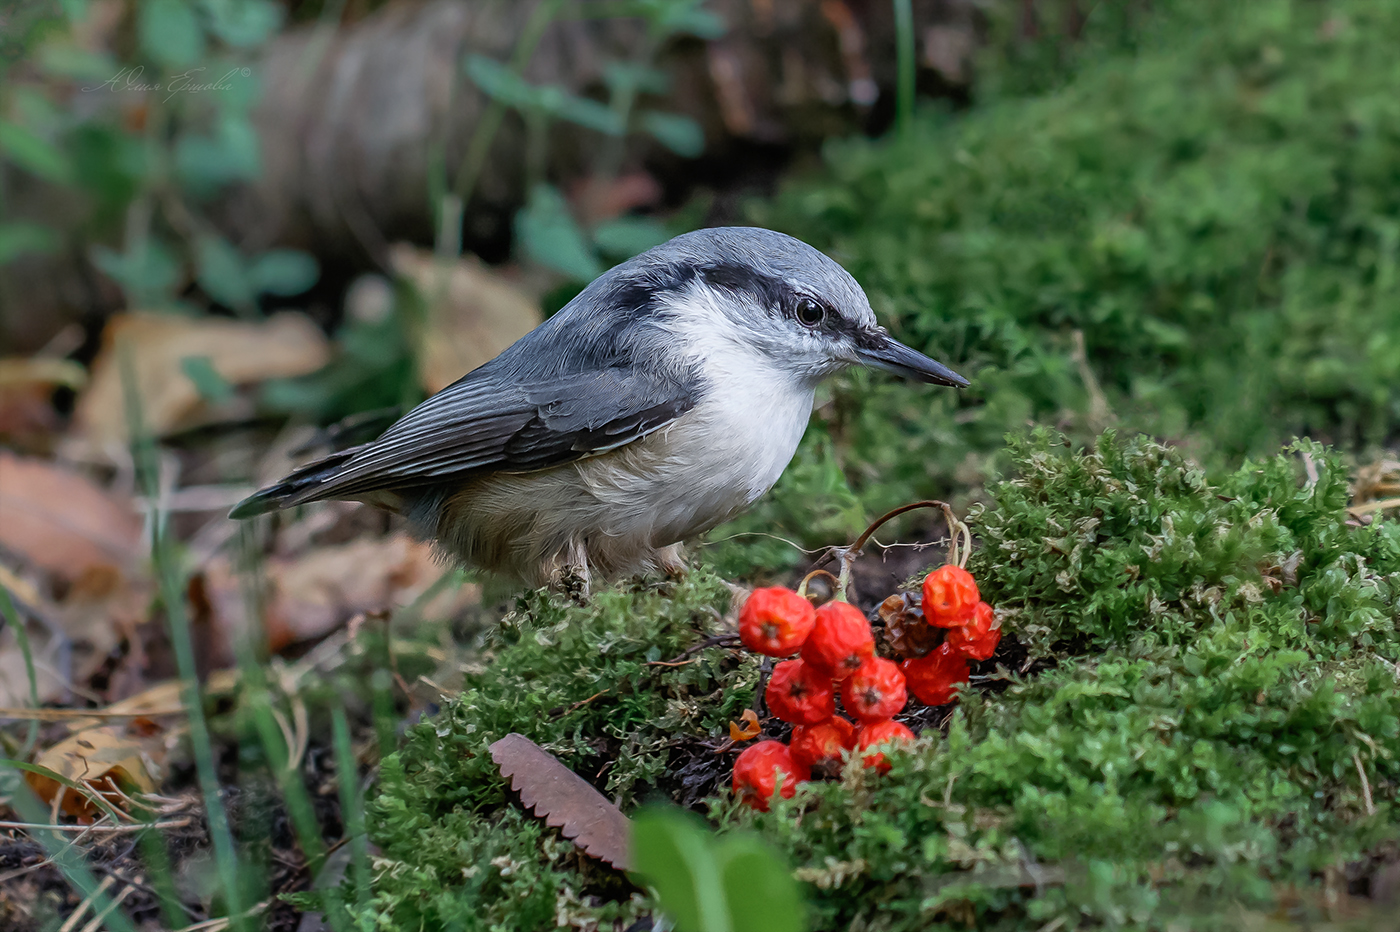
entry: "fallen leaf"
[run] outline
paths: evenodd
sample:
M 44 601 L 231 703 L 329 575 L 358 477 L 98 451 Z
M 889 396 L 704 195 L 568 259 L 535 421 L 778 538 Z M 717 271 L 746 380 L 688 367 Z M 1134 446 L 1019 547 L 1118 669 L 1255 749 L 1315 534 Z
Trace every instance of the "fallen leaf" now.
M 46 452 L 53 436 L 60 427 L 61 419 L 51 400 L 55 389 L 59 387 L 78 389 L 85 383 L 88 374 L 82 366 L 69 360 L 40 357 L 30 358 L 0 358 L 0 441 L 14 448 L 34 452 Z
M 40 754 L 34 762 L 75 782 L 89 784 L 94 791 L 116 807 L 124 807 L 123 794 L 154 792 L 160 765 L 152 758 L 152 752 L 163 757 L 164 739 L 145 726 L 146 719 L 135 719 L 130 722 L 103 725 L 78 731 Z M 50 805 L 61 793 L 63 811 L 81 819 L 92 819 L 99 810 L 87 797 L 44 775 L 26 771 L 26 780 L 45 803 Z
M 542 320 L 536 299 L 498 273 L 491 270 L 472 256 L 449 261 L 407 245 L 398 245 L 391 252 L 391 263 L 397 275 L 412 284 L 424 301 L 425 313 L 417 344 L 418 369 L 423 389 L 434 394 L 500 353 L 539 324 Z
M 411 604 L 450 569 L 435 557 L 431 545 L 398 533 L 385 538 L 361 538 L 339 545 L 317 548 L 295 558 L 270 557 L 263 570 L 265 585 L 263 625 L 269 649 L 275 652 L 291 644 L 319 638 L 338 628 L 357 615 L 391 611 Z M 228 562 L 216 558 L 202 572 L 202 596 L 214 618 L 215 625 L 225 638 L 234 638 L 243 627 L 246 617 L 241 581 Z M 480 601 L 480 586 L 466 584 L 447 588 L 422 607 L 423 617 L 450 618 Z
M 560 761 L 523 735 L 511 733 L 492 744 L 489 749 L 503 776 L 509 778 L 512 786 L 520 795 L 522 803 L 590 855 L 607 862 L 618 869 L 627 869 L 627 844 L 630 832 L 630 822 L 622 812 L 593 787 L 566 767 Z
M 129 499 L 107 491 L 81 475 L 43 460 L 19 457 L 0 450 L 0 546 L 32 565 L 72 582 L 94 567 L 129 568 L 144 551 L 141 546 L 142 522 Z
M 752 708 L 744 710 L 740 720 L 742 724 L 731 721 L 729 727 L 731 740 L 737 743 L 751 740 L 759 735 L 761 730 L 757 714 Z
M 307 374 L 323 367 L 330 358 L 329 343 L 320 329 L 305 315 L 287 312 L 256 323 L 209 317 L 197 318 L 134 312 L 112 318 L 104 331 L 101 350 L 93 364 L 91 382 L 79 398 L 75 412 L 76 425 L 94 456 L 127 443 L 127 408 L 123 382 L 121 353 L 129 353 L 138 391 L 144 427 L 156 435 L 211 420 L 212 409 L 203 400 L 186 360 L 207 360 L 207 368 L 231 387 L 276 378 Z

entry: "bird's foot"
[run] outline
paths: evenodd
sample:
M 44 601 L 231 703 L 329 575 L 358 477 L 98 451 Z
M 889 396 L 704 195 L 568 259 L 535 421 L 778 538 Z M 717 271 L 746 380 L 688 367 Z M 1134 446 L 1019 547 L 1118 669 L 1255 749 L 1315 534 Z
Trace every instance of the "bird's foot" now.
M 678 543 L 664 547 L 657 551 L 657 564 L 661 570 L 668 578 L 678 581 L 685 578 L 689 572 L 689 568 L 685 561 L 683 546 Z

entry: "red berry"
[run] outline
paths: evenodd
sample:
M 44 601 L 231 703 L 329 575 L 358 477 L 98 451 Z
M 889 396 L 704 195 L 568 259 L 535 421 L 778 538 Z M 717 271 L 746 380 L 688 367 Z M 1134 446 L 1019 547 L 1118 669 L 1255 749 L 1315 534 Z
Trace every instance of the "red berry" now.
M 863 752 L 876 745 L 890 745 L 895 743 L 914 742 L 915 736 L 904 724 L 891 720 L 880 721 L 861 725 L 857 737 L 857 747 Z M 887 773 L 891 766 L 884 754 L 877 751 L 861 755 L 864 766 L 873 768 L 882 774 Z
M 945 564 L 928 575 L 923 583 L 922 594 L 923 599 L 922 606 L 926 620 L 934 626 L 947 628 L 961 625 L 970 620 L 980 599 L 978 588 L 971 574 L 957 565 Z
M 739 615 L 739 630 L 742 643 L 752 651 L 776 657 L 789 656 L 797 652 L 809 636 L 815 624 L 815 610 L 807 599 L 786 588 L 777 586 L 756 589 L 750 594 Z
M 877 656 L 866 660 L 843 684 L 842 698 L 847 711 L 864 722 L 873 722 L 891 718 L 905 707 L 907 696 L 904 676 L 894 662 Z
M 790 741 L 790 748 L 794 761 L 801 766 L 809 767 L 830 762 L 839 762 L 843 750 L 853 749 L 855 742 L 855 726 L 847 720 L 838 716 L 816 724 L 795 726 Z
M 795 724 L 815 724 L 833 716 L 835 712 L 834 690 L 829 675 L 823 674 L 799 659 L 783 661 L 774 667 L 766 689 L 765 698 L 770 709 L 779 719 Z
M 767 811 L 771 799 L 781 779 L 781 796 L 789 799 L 794 795 L 797 785 L 808 778 L 807 769 L 795 763 L 787 746 L 776 740 L 766 740 L 746 748 L 736 760 L 733 772 L 733 790 L 747 805 L 760 811 Z
M 948 633 L 946 642 L 954 652 L 975 660 L 982 661 L 989 659 L 995 651 L 1001 637 L 1001 632 L 992 609 L 986 602 L 978 602 L 972 622 L 952 629 Z
M 966 658 L 953 650 L 947 641 L 925 657 L 907 659 L 903 664 L 903 669 L 909 688 L 918 699 L 926 705 L 935 706 L 946 704 L 953 698 L 955 687 L 969 679 L 969 670 Z
M 839 680 L 845 679 L 874 654 L 874 638 L 870 624 L 857 607 L 845 602 L 832 601 L 824 604 L 816 610 L 815 627 L 803 646 L 801 654 L 803 660 Z

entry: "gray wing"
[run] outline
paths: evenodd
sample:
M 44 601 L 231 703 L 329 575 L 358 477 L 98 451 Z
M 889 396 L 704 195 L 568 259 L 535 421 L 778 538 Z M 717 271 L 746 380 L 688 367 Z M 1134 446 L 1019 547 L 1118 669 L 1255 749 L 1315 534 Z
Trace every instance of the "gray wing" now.
M 281 507 L 317 500 L 355 496 L 376 490 L 424 485 L 479 471 L 527 472 L 560 465 L 623 446 L 667 425 L 695 405 L 696 380 L 670 372 L 644 373 L 631 366 L 615 366 L 591 372 L 561 376 L 546 383 L 504 385 L 490 374 L 462 379 L 412 410 L 375 441 L 355 450 L 332 470 L 319 472 L 317 481 L 280 500 Z

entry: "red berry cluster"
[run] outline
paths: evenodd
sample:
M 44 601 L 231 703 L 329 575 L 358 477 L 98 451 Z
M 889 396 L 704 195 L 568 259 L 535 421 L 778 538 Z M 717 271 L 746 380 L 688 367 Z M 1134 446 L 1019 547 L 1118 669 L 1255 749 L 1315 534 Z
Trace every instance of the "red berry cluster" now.
M 789 745 L 773 740 L 759 742 L 742 751 L 734 767 L 733 790 L 751 806 L 764 812 L 780 781 L 782 797 L 790 799 L 799 783 L 810 779 L 812 768 L 839 766 L 844 753 L 884 743 L 915 738 L 906 726 L 891 720 L 907 704 L 904 676 L 894 662 L 875 655 L 875 638 L 865 615 L 848 603 L 833 600 L 814 610 L 808 599 L 783 587 L 754 590 L 740 614 L 740 639 L 747 648 L 773 657 L 788 657 L 800 651 L 800 658 L 783 660 L 774 667 L 764 695 L 771 713 L 794 726 Z M 885 771 L 889 766 L 878 750 L 862 756 L 866 765 Z M 836 714 L 835 696 L 839 688 L 846 711 L 860 720 L 859 726 Z
M 814 609 L 806 597 L 783 587 L 759 588 L 750 595 L 739 616 L 740 641 L 750 650 L 785 660 L 774 666 L 764 696 L 773 715 L 795 726 L 789 743 L 765 739 L 743 750 L 733 770 L 733 791 L 751 807 L 765 812 L 775 791 L 790 799 L 800 783 L 810 779 L 814 768 L 829 772 L 840 766 L 845 753 L 859 751 L 864 765 L 884 774 L 891 766 L 876 746 L 914 740 L 913 732 L 892 718 L 905 708 L 908 691 L 926 705 L 949 703 L 958 684 L 969 680 L 968 659 L 990 659 L 1001 637 L 991 606 L 982 601 L 973 577 L 957 565 L 944 565 L 929 575 L 922 586 L 922 623 L 947 631 L 938 648 L 899 663 L 876 655 L 874 634 L 866 617 L 851 604 L 834 600 Z M 846 712 L 858 720 L 859 725 L 835 713 L 838 689 Z
M 943 643 L 929 653 L 903 661 L 902 668 L 910 689 L 922 703 L 933 706 L 945 704 L 951 700 L 956 686 L 969 678 L 969 660 L 987 660 L 992 656 L 1000 640 L 1001 633 L 991 606 L 980 599 L 980 594 L 973 576 L 960 566 L 949 564 L 940 567 L 926 577 L 922 589 L 922 610 L 925 622 L 936 628 L 947 629 Z

